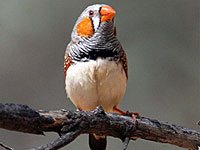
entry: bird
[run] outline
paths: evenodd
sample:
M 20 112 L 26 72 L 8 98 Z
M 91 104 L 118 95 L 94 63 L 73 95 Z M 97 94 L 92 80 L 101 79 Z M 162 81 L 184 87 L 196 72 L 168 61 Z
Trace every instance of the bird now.
M 127 55 L 117 37 L 116 31 L 115 20 L 116 11 L 110 6 L 106 4 L 94 4 L 89 6 L 81 13 L 76 22 L 72 31 L 71 36 L 71 40 L 67 46 L 64 59 L 64 65 L 65 87 L 66 92 L 68 97 L 72 102 L 78 110 L 88 111 L 93 110 L 98 106 L 102 106 L 105 112 L 111 112 L 121 114 L 124 112 L 119 109 L 119 104 L 125 94 L 128 77 L 128 70 Z M 105 150 L 107 145 L 106 136 L 102 136 L 94 134 L 89 134 L 89 145 L 91 150 Z

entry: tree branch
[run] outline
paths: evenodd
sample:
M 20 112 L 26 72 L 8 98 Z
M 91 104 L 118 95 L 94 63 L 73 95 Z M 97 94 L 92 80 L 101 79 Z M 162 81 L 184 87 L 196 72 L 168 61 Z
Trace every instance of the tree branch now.
M 131 139 L 135 139 L 139 138 L 153 141 L 157 142 L 166 143 L 172 144 L 181 147 L 193 150 L 198 150 L 198 146 L 200 146 L 200 132 L 164 122 L 144 117 L 137 118 L 137 122 L 133 122 L 131 117 L 119 115 L 111 113 L 105 113 L 101 107 L 98 108 L 93 111 L 71 111 L 67 110 L 51 111 L 41 111 L 43 110 L 36 111 L 25 105 L 13 104 L 4 104 L 6 105 L 0 103 L 0 128 L 22 132 L 30 133 L 35 134 L 43 134 L 46 132 L 53 131 L 59 133 L 60 137 L 52 142 L 46 145 L 35 148 L 40 150 L 48 148 L 49 149 L 57 149 L 62 147 L 66 145 L 72 141 L 81 134 L 90 133 L 95 133 L 101 135 L 106 135 L 115 137 L 119 138 L 123 140 L 128 139 L 125 137 L 131 137 Z

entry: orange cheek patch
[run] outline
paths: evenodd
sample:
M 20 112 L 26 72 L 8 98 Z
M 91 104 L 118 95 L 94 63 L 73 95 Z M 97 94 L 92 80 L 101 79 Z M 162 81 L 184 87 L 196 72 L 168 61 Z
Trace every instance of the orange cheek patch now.
M 77 34 L 80 36 L 86 37 L 90 36 L 94 34 L 92 23 L 89 17 L 87 17 L 81 21 L 77 26 Z

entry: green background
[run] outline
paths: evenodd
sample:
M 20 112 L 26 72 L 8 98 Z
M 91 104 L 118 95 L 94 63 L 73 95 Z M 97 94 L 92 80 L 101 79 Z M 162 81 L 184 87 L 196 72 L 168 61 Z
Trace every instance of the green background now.
M 75 109 L 71 102 L 67 100 L 64 88 L 63 65 L 63 59 L 66 45 L 70 40 L 71 31 L 77 18 L 84 8 L 88 5 L 96 3 L 104 3 L 109 4 L 117 11 L 116 20 L 118 38 L 121 42 L 128 55 L 129 71 L 129 80 L 126 94 L 121 104 L 121 108 L 125 110 L 137 111 L 143 116 L 157 119 L 184 126 L 193 129 L 200 130 L 196 123 L 200 118 L 200 48 L 199 44 L 200 40 L 200 0 L 132 0 L 116 1 L 75 0 L 71 1 L 67 0 L 19 0 L 15 1 L 11 0 L 0 0 L 0 102 L 5 103 L 15 103 L 26 104 L 37 109 L 45 109 L 54 110 L 63 108 L 68 109 Z M 56 133 L 48 133 L 44 136 L 33 135 L 4 130 L 0 129 L 0 141 L 19 150 L 28 149 L 42 145 L 47 143 L 58 137 Z M 140 140 L 130 142 L 128 150 L 134 149 L 163 150 L 181 150 L 181 148 L 166 144 L 160 144 L 148 141 Z M 88 149 L 87 135 L 82 135 L 73 142 L 64 148 L 69 150 Z M 109 138 L 108 143 L 108 150 L 121 149 L 122 144 L 119 139 Z

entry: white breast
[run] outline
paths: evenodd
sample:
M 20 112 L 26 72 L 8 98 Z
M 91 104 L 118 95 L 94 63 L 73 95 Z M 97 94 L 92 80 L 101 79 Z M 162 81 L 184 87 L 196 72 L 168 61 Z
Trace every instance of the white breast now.
M 114 106 L 117 106 L 124 94 L 126 89 L 126 85 L 127 79 L 124 71 L 121 64 L 113 61 L 109 61 L 105 59 L 99 59 L 95 61 L 93 60 L 92 60 L 88 62 L 77 62 L 79 63 L 73 65 L 68 68 L 65 82 L 66 84 L 66 89 L 68 96 L 76 107 L 81 109 L 84 110 L 92 110 L 96 108 L 96 107 L 100 105 L 104 107 L 105 111 L 110 112 L 112 112 Z

